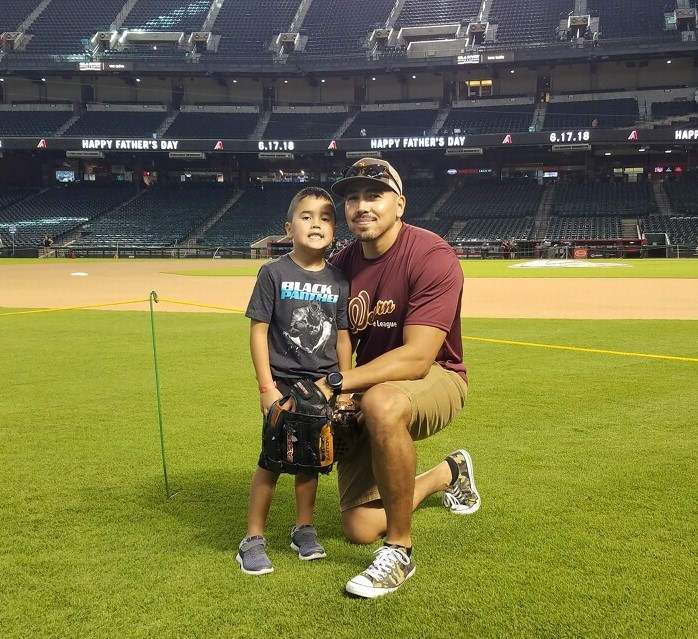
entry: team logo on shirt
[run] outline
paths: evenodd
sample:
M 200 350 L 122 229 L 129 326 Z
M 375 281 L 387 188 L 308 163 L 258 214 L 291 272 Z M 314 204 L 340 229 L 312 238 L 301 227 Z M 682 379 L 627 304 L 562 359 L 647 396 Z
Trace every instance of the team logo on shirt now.
M 391 300 L 378 300 L 372 309 L 370 309 L 370 298 L 368 292 L 361 290 L 357 296 L 350 299 L 348 305 L 348 314 L 351 327 L 351 332 L 355 334 L 365 329 L 370 326 L 385 328 L 395 328 L 398 324 L 393 321 L 382 321 L 377 318 L 382 315 L 387 315 L 394 312 L 396 308 L 395 303 Z

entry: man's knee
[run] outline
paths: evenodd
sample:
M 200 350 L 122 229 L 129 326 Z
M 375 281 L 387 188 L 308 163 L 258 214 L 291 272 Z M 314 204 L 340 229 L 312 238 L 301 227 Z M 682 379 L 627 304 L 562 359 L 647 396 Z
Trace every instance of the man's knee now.
M 361 400 L 361 409 L 365 423 L 370 430 L 386 426 L 392 429 L 397 424 L 402 424 L 407 428 L 411 419 L 412 408 L 409 400 L 406 395 L 396 388 L 388 385 L 380 384 L 366 391 Z

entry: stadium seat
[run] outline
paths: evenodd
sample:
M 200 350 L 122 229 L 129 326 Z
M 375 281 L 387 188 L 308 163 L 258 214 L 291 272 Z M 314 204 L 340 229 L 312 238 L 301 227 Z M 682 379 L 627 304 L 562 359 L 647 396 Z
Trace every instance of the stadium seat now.
M 598 127 L 607 129 L 611 128 L 634 127 L 639 119 L 639 110 L 637 98 L 619 98 L 621 99 L 577 100 L 566 102 L 551 102 L 548 106 L 543 126 L 544 130 L 561 130 L 577 128 L 591 128 L 593 122 L 597 121 Z
M 405 136 L 422 136 L 430 133 L 438 112 L 436 109 L 415 108 L 407 110 L 361 111 L 342 135 L 343 138 L 375 137 L 394 136 L 400 137 Z

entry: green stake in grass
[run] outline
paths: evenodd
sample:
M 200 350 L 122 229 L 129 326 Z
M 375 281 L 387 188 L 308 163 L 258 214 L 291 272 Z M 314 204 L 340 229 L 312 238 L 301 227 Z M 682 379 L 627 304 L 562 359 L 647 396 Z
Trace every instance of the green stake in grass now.
M 168 479 L 164 438 L 163 420 L 162 413 L 159 376 L 158 360 L 157 353 L 153 302 L 158 303 L 158 296 L 155 291 L 151 291 L 149 298 L 152 342 L 154 359 L 157 405 L 161 451 L 165 491 L 168 499 L 174 495 L 170 491 Z

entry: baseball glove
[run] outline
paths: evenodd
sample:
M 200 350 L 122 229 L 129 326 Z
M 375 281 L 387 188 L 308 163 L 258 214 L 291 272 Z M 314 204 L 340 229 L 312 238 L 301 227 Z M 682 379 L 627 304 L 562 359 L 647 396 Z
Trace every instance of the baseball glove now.
M 312 380 L 299 380 L 293 384 L 290 393 L 272 404 L 264 420 L 262 442 L 262 454 L 268 468 L 282 473 L 295 474 L 299 472 L 310 474 L 317 472 L 325 474 L 330 472 L 334 463 L 332 425 L 332 412 L 328 402 L 319 387 Z
M 356 405 L 353 400 L 346 402 L 337 401 L 334 407 L 332 418 L 333 433 L 334 439 L 334 457 L 335 461 L 339 461 L 349 456 L 352 452 L 363 430 L 358 418 L 358 410 Z

